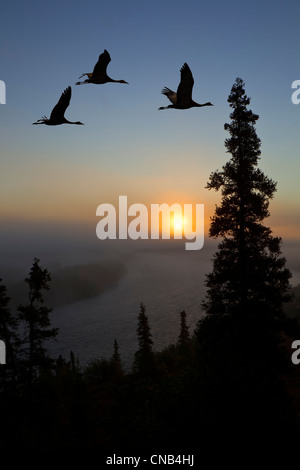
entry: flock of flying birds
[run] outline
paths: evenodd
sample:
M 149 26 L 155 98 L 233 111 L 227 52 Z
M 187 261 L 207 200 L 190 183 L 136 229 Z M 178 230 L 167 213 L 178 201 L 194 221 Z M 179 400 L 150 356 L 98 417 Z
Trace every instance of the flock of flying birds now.
M 196 103 L 192 98 L 192 90 L 194 83 L 193 75 L 187 63 L 184 63 L 180 70 L 181 78 L 176 93 L 167 87 L 163 88 L 162 93 L 169 99 L 172 104 L 168 106 L 159 108 L 159 110 L 172 108 L 175 109 L 187 109 L 194 107 L 213 106 L 213 104 L 209 102 L 202 104 Z M 104 84 L 110 82 L 128 84 L 125 80 L 114 80 L 107 75 L 107 67 L 111 59 L 110 55 L 106 49 L 104 52 L 100 55 L 92 73 L 85 73 L 80 76 L 79 79 L 85 76 L 89 77 L 83 81 L 76 82 L 75 85 L 79 85 L 91 83 L 94 84 Z M 66 110 L 70 103 L 71 97 L 71 88 L 69 85 L 63 92 L 58 102 L 53 109 L 49 119 L 45 116 L 32 124 L 43 124 L 53 126 L 63 124 L 72 124 L 83 125 L 83 123 L 79 121 L 73 122 L 67 120 L 64 116 Z

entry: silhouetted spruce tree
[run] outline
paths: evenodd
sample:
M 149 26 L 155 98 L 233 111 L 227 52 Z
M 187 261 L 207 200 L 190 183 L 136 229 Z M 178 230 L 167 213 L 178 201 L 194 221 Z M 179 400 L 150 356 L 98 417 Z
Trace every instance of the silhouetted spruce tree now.
M 117 373 L 122 371 L 122 366 L 121 357 L 119 351 L 119 346 L 117 341 L 115 338 L 113 346 L 113 354 L 111 360 L 111 362 Z
M 259 117 L 248 108 L 250 100 L 245 93 L 243 80 L 237 78 L 231 90 L 228 101 L 232 111 L 230 115 L 231 123 L 224 126 L 231 136 L 225 140 L 225 146 L 231 157 L 221 170 L 213 172 L 206 187 L 221 192 L 222 198 L 211 220 L 209 235 L 214 238 L 223 237 L 213 258 L 213 271 L 206 277 L 207 294 L 203 306 L 206 315 L 198 323 L 196 330 L 199 348 L 198 365 L 200 369 L 203 419 L 214 423 L 214 428 L 227 429 L 229 421 L 231 428 L 246 436 L 255 429 L 256 434 L 280 433 L 283 428 L 291 428 L 291 409 L 282 378 L 289 370 L 290 360 L 280 346 L 282 331 L 286 329 L 286 322 L 282 309 L 284 301 L 289 298 L 289 280 L 292 274 L 285 266 L 286 261 L 281 252 L 281 238 L 273 236 L 270 228 L 263 225 L 263 220 L 269 216 L 269 202 L 276 190 L 276 183 L 270 179 L 257 167 L 260 154 L 260 141 L 254 128 Z M 216 422 L 210 420 L 213 415 Z
M 4 341 L 6 348 L 6 365 L 0 368 L 1 375 L 5 375 L 5 380 L 10 382 L 14 389 L 15 385 L 16 375 L 17 373 L 16 366 L 18 350 L 20 346 L 20 339 L 17 332 L 18 323 L 17 318 L 12 315 L 9 307 L 9 303 L 10 299 L 7 295 L 6 287 L 4 285 L 0 285 L 0 339 Z M 2 280 L 0 278 L 0 283 Z
M 153 343 L 150 328 L 148 321 L 148 318 L 145 312 L 146 311 L 145 307 L 142 302 L 140 305 L 140 311 L 138 317 L 138 321 L 137 332 L 139 348 L 135 353 L 134 366 L 135 369 L 141 372 L 145 372 L 146 370 L 150 368 L 153 362 L 153 356 L 152 347 Z
M 114 352 L 113 353 L 112 360 L 115 362 L 120 362 L 121 360 L 119 352 L 119 346 L 116 339 L 114 341 L 113 350 Z
M 228 99 L 229 105 L 233 110 L 230 115 L 231 123 L 224 126 L 231 136 L 225 140 L 225 146 L 232 157 L 223 167 L 222 171 L 216 171 L 211 174 L 206 188 L 210 189 L 221 190 L 222 198 L 221 204 L 215 208 L 215 215 L 211 218 L 210 237 L 223 237 L 223 241 L 218 246 L 218 250 L 213 259 L 213 271 L 207 277 L 206 286 L 208 287 L 207 298 L 203 305 L 207 314 L 223 316 L 228 315 L 236 315 L 251 318 L 260 316 L 260 321 L 274 319 L 281 313 L 283 303 L 288 297 L 290 271 L 285 268 L 285 258 L 281 256 L 281 238 L 272 236 L 271 230 L 262 223 L 263 219 L 269 216 L 269 202 L 276 190 L 276 183 L 267 177 L 257 166 L 260 153 L 260 142 L 254 126 L 259 117 L 247 108 L 251 100 L 245 93 L 243 81 L 237 77 Z
M 182 346 L 186 345 L 189 339 L 189 327 L 187 326 L 186 319 L 186 314 L 185 310 L 184 310 L 180 312 L 180 333 L 178 339 L 178 343 L 181 347 Z
M 29 298 L 29 304 L 25 305 L 19 305 L 18 310 L 20 320 L 24 322 L 25 328 L 25 337 L 23 341 L 24 364 L 28 373 L 28 381 L 29 387 L 36 376 L 39 368 L 46 370 L 52 365 L 52 361 L 48 355 L 44 345 L 45 341 L 56 337 L 58 330 L 57 328 L 50 328 L 51 322 L 48 316 L 52 310 L 43 305 L 44 301 L 43 290 L 48 290 L 51 277 L 47 269 L 42 269 L 39 265 L 39 259 L 35 258 L 28 277 L 25 281 L 29 288 L 28 296 Z

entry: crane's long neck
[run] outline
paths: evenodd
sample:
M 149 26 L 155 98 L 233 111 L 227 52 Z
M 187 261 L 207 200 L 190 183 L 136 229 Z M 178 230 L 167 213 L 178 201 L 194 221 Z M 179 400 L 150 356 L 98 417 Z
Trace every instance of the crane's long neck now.
M 194 107 L 202 107 L 207 106 L 211 106 L 213 105 L 209 102 L 203 103 L 204 104 L 197 103 L 193 101 L 193 103 L 192 101 Z
M 169 105 L 165 107 L 159 107 L 158 110 L 161 110 L 173 108 L 174 110 L 175 106 L 173 105 Z
M 83 123 L 79 121 L 73 122 L 69 121 L 65 119 L 64 122 L 64 123 L 69 124 L 83 125 Z
M 117 80 L 110 78 L 112 77 L 107 77 L 107 82 L 120 83 L 124 84 L 128 84 L 129 83 L 124 80 Z

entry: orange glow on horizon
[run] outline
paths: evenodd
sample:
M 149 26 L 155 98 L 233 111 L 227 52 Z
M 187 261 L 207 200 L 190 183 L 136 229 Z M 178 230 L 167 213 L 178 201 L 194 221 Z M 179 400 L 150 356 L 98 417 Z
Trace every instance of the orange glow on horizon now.
M 25 193 L 21 199 L 21 194 L 17 194 L 10 198 L 1 208 L 2 223 L 8 226 L 18 224 L 24 226 L 49 224 L 53 227 L 63 225 L 81 225 L 89 230 L 97 225 L 96 209 L 98 204 L 106 202 L 114 205 L 118 216 L 118 195 L 105 192 L 98 193 L 92 190 L 83 194 L 77 192 L 63 191 L 57 188 L 57 193 L 50 198 L 48 190 L 38 199 L 34 199 L 31 193 Z M 214 216 L 215 204 L 220 204 L 220 194 L 201 192 L 199 198 L 187 193 L 185 198 L 181 193 L 179 198 L 172 197 L 164 199 L 170 207 L 177 202 L 181 207 L 183 212 L 184 204 L 191 204 L 193 208 L 192 222 L 188 219 L 186 214 L 179 216 L 171 213 L 170 228 L 170 238 L 181 234 L 184 239 L 184 227 L 192 226 L 192 230 L 195 231 L 195 205 L 204 203 L 204 233 L 207 240 L 210 224 L 210 217 Z M 270 208 L 271 217 L 264 220 L 264 225 L 270 227 L 274 236 L 278 236 L 285 240 L 300 240 L 299 224 L 295 215 L 299 213 L 298 204 L 273 204 Z M 148 197 L 142 193 L 136 196 L 128 195 L 128 207 L 137 202 L 144 204 L 148 211 L 148 231 L 150 239 L 151 221 L 151 204 Z M 164 200 L 157 192 L 153 202 L 161 205 Z M 160 222 L 159 233 L 162 239 L 162 226 Z M 128 223 L 136 217 L 128 216 Z

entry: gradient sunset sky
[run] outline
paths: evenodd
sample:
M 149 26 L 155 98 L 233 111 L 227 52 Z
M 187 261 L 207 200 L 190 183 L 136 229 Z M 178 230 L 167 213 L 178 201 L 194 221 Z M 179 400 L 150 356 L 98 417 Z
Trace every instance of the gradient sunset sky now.
M 1 137 L 1 232 L 0 253 L 2 259 L 19 256 L 33 240 L 38 238 L 46 251 L 49 240 L 64 238 L 66 246 L 72 237 L 82 232 L 87 235 L 82 242 L 82 250 L 89 250 L 89 240 L 96 241 L 96 207 L 103 203 L 117 204 L 119 195 L 127 195 L 129 204 L 176 203 L 205 204 L 206 236 L 209 218 L 221 196 L 205 189 L 210 173 L 221 168 L 230 157 L 225 151 L 224 142 L 228 135 L 223 124 L 230 121 L 227 99 L 236 76 L 245 80 L 247 94 L 251 99 L 250 109 L 260 116 L 256 129 L 262 142 L 260 168 L 279 185 L 274 199 L 270 205 L 271 217 L 265 221 L 277 235 L 294 244 L 296 257 L 300 238 L 299 131 L 300 107 L 291 103 L 292 81 L 300 79 L 300 71 L 298 54 L 300 7 L 299 1 L 257 0 L 252 1 L 234 0 L 209 2 L 164 0 L 144 2 L 134 0 L 102 2 L 98 1 L 12 1 L 1 5 L 0 58 L 0 79 L 6 83 L 6 105 L 0 105 Z M 182 111 L 157 109 L 170 103 L 160 90 L 166 86 L 176 91 L 180 76 L 180 69 L 185 61 L 190 65 L 195 81 L 192 98 L 198 102 L 211 101 L 215 106 Z M 92 71 L 99 55 L 106 48 L 112 57 L 107 72 L 112 78 L 127 80 L 129 85 L 115 84 L 74 86 L 80 74 Z M 70 85 L 72 89 L 72 98 L 65 117 L 72 121 L 83 121 L 84 126 L 32 126 L 33 122 L 45 115 L 49 116 L 64 89 Z

